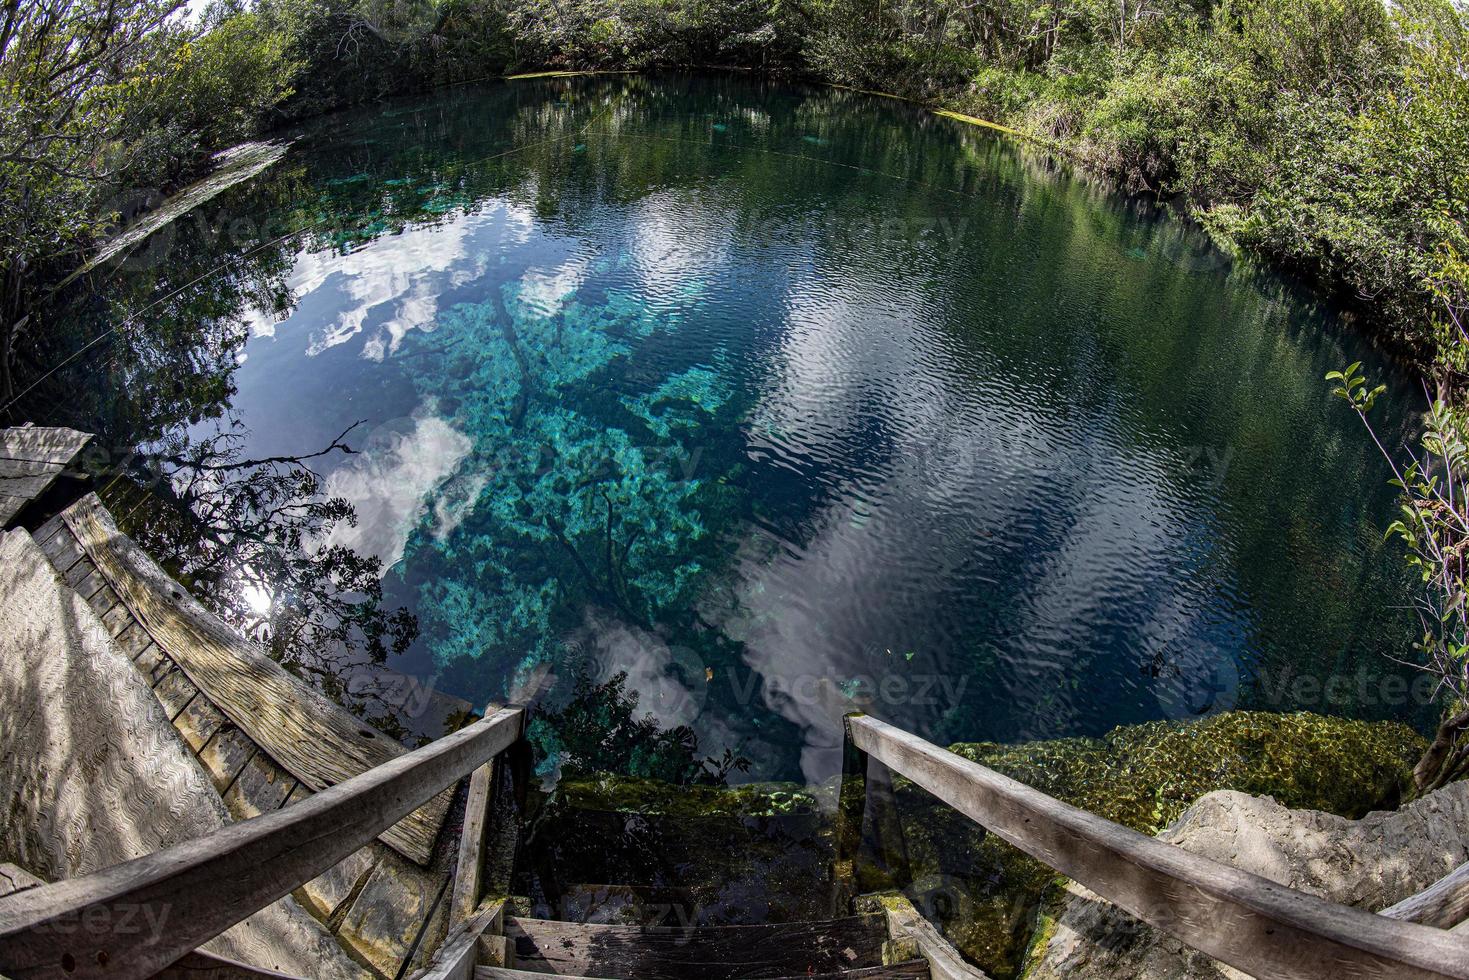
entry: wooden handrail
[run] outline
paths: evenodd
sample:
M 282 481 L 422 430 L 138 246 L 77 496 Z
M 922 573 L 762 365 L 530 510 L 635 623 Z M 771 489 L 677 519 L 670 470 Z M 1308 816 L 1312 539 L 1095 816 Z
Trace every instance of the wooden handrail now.
M 1421 892 L 1377 913 L 1386 917 L 1443 928 L 1454 928 L 1469 921 L 1469 863 L 1465 863 Z
M 325 872 L 431 798 L 517 742 L 524 733 L 525 709 L 507 706 L 464 729 L 329 788 L 287 808 L 224 827 L 215 833 L 85 876 L 18 893 L 0 904 L 0 974 L 15 980 L 94 978 L 125 980 L 150 977 L 235 924 Z
M 854 748 L 902 775 L 1012 845 L 1185 944 L 1253 976 L 1273 978 L 1469 978 L 1469 936 L 1402 921 L 1326 901 L 1150 837 L 1086 812 L 876 719 L 855 714 L 846 720 L 847 737 Z

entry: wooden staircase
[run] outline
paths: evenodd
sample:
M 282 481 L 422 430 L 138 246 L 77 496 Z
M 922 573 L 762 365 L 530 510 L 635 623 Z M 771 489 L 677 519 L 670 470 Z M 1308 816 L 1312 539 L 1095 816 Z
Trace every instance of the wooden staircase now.
M 901 978 L 929 976 L 927 963 L 919 958 L 884 966 L 884 952 L 892 948 L 885 918 L 879 915 L 859 915 L 820 921 L 744 926 L 686 927 L 644 927 L 575 923 L 529 918 L 506 918 L 504 928 L 511 968 L 479 967 L 475 976 L 495 980 L 551 974 L 567 977 L 669 980 L 696 977 L 706 980 L 741 980 L 745 978 L 846 977 Z
M 770 980 L 834 980 L 838 978 L 852 978 L 856 980 L 886 980 L 890 978 L 926 978 L 930 976 L 928 965 L 920 960 L 898 966 L 861 968 L 837 973 L 803 974 L 774 978 Z M 547 974 L 521 970 L 490 967 L 477 967 L 474 974 L 475 980 L 531 980 Z M 704 974 L 685 973 L 676 975 L 681 977 L 700 976 Z M 639 974 L 623 974 L 622 976 L 642 976 Z M 569 980 L 586 980 L 586 978 L 569 978 Z
M 770 980 L 834 980 L 838 978 L 881 980 L 888 978 L 926 978 L 930 976 L 928 965 L 920 961 L 899 966 L 862 968 L 838 973 L 804 974 L 773 978 Z M 547 975 L 543 973 L 493 967 L 476 967 L 474 974 L 475 980 L 529 980 Z M 703 974 L 678 974 L 685 977 Z M 586 980 L 586 978 L 569 978 L 569 980 Z M 623 976 L 639 976 L 636 974 L 627 974 Z
M 34 537 L 63 583 L 89 604 L 121 651 L 131 660 L 236 820 L 244 820 L 298 804 L 320 790 L 407 752 L 323 698 L 185 595 L 184 590 L 118 529 L 100 499 L 89 493 L 37 528 Z M 448 793 L 440 796 L 292 893 L 302 907 L 316 917 L 372 980 L 391 980 L 425 964 L 427 950 L 445 931 L 444 897 L 450 875 L 444 857 L 433 848 L 449 804 Z M 298 776 L 302 754 L 329 776 L 313 784 Z M 285 716 L 308 719 L 316 732 L 308 732 Z

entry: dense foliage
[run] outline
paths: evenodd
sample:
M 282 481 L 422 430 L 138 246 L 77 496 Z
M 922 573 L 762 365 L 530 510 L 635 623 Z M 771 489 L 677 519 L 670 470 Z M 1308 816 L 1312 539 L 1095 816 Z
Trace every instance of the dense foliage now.
M 82 249 L 119 216 L 119 192 L 139 186 L 167 190 L 198 170 L 205 153 L 281 122 L 392 94 L 537 68 L 739 67 L 897 93 L 993 119 L 1051 143 L 1134 189 L 1176 196 L 1227 245 L 1262 250 L 1338 289 L 1406 351 L 1459 373 L 1464 369 L 1440 314 L 1445 305 L 1463 312 L 1469 181 L 1469 15 L 1451 0 L 1415 0 L 1391 7 L 1376 0 L 904 0 L 421 0 L 218 0 L 201 19 L 184 16 L 182 0 L 10 0 L 0 10 L 0 270 L 5 276 L 0 390 L 25 347 L 11 344 L 44 296 L 43 286 L 77 265 Z

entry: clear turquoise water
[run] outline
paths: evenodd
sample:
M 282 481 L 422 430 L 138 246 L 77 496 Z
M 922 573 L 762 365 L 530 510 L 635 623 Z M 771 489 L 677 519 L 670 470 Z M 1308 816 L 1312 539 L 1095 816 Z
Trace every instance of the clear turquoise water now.
M 1063 174 L 1044 155 L 908 105 L 845 92 L 680 76 L 523 81 L 328 118 L 310 127 L 278 170 L 212 205 L 223 236 L 182 228 L 155 275 L 158 292 L 242 255 L 222 276 L 280 282 L 204 319 L 251 332 L 224 398 L 256 454 L 309 451 L 360 419 L 359 454 L 333 463 L 327 489 L 355 503 L 360 522 L 333 540 L 385 559 L 388 597 L 418 614 L 423 636 L 394 666 L 477 703 L 505 696 L 544 666 L 553 675 L 547 705 L 565 702 L 578 675 L 599 683 L 620 675 L 661 727 L 690 726 L 701 757 L 730 751 L 751 763 L 736 779 L 828 776 L 842 713 L 859 707 L 941 742 L 1097 734 L 1117 724 L 1245 707 L 1414 718 L 1415 708 L 1371 695 L 1411 636 L 1396 554 L 1380 540 L 1393 505 L 1384 467 L 1321 375 L 1369 353 L 1305 290 L 1232 263 L 1179 221 Z M 1295 681 L 1362 678 L 1331 702 Z M 1384 409 L 1393 438 L 1412 406 L 1398 401 Z

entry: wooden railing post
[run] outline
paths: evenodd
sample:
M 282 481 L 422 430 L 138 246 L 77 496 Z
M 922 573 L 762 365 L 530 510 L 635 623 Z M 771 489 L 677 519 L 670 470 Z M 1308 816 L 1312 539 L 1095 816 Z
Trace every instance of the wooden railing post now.
M 843 718 L 843 765 L 836 819 L 833 906 L 837 914 L 846 914 L 850 902 L 861 892 L 904 887 L 912 882 L 912 873 L 891 769 L 856 746 L 852 732 L 853 720 L 865 717 L 859 711 Z
M 852 735 L 852 720 L 863 716 L 860 712 L 846 715 L 842 722 L 843 734 L 842 773 L 839 786 L 835 828 L 835 855 L 832 873 L 833 896 L 832 901 L 834 915 L 848 915 L 857 893 L 857 877 L 856 864 L 862 845 L 862 831 L 866 810 L 868 754 L 857 747 Z
M 911 884 L 913 879 L 901 814 L 891 769 L 881 761 L 869 756 L 867 760 L 867 821 L 872 837 L 871 853 L 876 868 L 887 880 L 883 885 L 889 888 L 902 889 Z
M 509 898 L 513 874 L 526 813 L 531 783 L 534 777 L 533 750 L 528 740 L 523 736 L 496 760 L 496 778 L 490 807 L 483 896 L 494 898 Z M 523 706 L 528 720 L 532 707 Z

